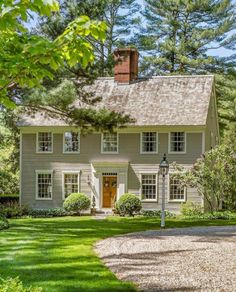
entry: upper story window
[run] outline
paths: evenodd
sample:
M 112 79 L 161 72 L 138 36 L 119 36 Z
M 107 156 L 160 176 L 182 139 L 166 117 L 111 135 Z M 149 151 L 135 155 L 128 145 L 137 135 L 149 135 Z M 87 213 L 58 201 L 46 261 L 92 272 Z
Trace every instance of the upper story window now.
M 169 147 L 170 153 L 185 153 L 186 151 L 186 139 L 185 132 L 172 132 L 170 133 L 169 144 L 170 144 Z
M 143 132 L 141 135 L 141 153 L 157 153 L 157 133 L 155 132 Z
M 50 171 L 36 171 L 36 198 L 38 199 L 47 200 L 51 200 L 52 198 L 52 172 Z
M 185 193 L 186 189 L 185 187 L 181 185 L 180 179 L 176 177 L 176 175 L 172 173 L 173 174 L 169 174 L 169 200 L 172 201 L 181 201 L 181 202 L 185 201 Z
M 145 200 L 156 200 L 157 198 L 157 175 L 155 174 L 142 174 L 141 177 L 141 191 L 142 199 Z
M 63 193 L 64 199 L 70 195 L 72 193 L 77 193 L 79 190 L 79 173 L 64 173 L 64 189 Z
M 53 149 L 53 134 L 50 132 L 38 132 L 37 135 L 37 152 L 44 152 L 52 153 Z
M 102 136 L 102 153 L 118 153 L 118 134 L 116 133 L 103 133 Z
M 79 153 L 80 149 L 80 134 L 77 132 L 65 132 L 64 135 L 64 149 L 63 147 L 64 153 Z

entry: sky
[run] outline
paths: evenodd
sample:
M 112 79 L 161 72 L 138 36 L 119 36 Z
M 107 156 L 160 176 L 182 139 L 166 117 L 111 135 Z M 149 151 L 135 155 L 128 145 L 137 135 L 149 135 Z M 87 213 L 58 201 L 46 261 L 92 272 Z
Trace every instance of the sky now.
M 236 52 L 234 51 L 223 48 L 219 48 L 219 49 L 208 50 L 207 54 L 211 56 L 215 56 L 226 57 L 231 55 Z M 36 14 L 33 14 L 34 19 L 27 24 L 28 29 L 29 28 L 34 28 L 37 22 L 37 18 Z M 144 0 L 137 0 L 138 3 L 143 7 L 144 7 Z M 236 33 L 236 30 L 233 30 L 231 34 Z M 235 1 L 236 3 L 236 0 Z

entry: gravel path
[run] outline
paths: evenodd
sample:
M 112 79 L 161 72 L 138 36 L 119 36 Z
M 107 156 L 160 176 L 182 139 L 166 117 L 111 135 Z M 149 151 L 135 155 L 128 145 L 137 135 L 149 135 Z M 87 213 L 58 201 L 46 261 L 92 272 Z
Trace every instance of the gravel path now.
M 96 251 L 103 261 L 116 275 L 119 279 L 129 281 L 135 282 L 142 291 L 229 291 L 231 292 L 236 291 L 236 226 L 226 226 L 222 227 L 203 227 L 187 228 L 140 232 L 110 238 L 100 241 L 96 246 Z

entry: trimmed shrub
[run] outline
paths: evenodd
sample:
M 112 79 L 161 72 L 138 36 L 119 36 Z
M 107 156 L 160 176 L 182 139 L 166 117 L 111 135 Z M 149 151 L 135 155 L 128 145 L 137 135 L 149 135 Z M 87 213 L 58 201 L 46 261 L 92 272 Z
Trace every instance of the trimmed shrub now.
M 162 214 L 161 210 L 142 210 L 141 215 L 142 215 L 146 217 L 156 217 L 161 218 L 161 212 Z M 170 218 L 175 218 L 176 216 L 176 214 L 169 212 L 171 211 L 165 210 L 165 217 Z
M 208 213 L 204 213 L 200 215 L 190 216 L 188 216 L 192 218 L 190 219 L 196 219 L 211 220 L 215 220 L 219 219 L 226 220 L 235 220 L 236 218 L 236 214 L 235 212 L 225 211 L 217 211 L 219 212 Z
M 35 218 L 39 218 L 56 217 L 61 217 L 70 215 L 71 214 L 62 208 L 51 208 L 49 209 L 33 209 L 29 211 L 29 215 Z
M 5 217 L 0 214 L 0 230 L 1 230 L 9 228 L 9 224 L 7 219 Z
M 20 206 L 19 203 L 13 202 L 7 202 L 9 203 L 1 204 L 0 205 L 0 213 L 7 218 L 17 218 L 28 215 L 29 213 L 29 209 L 25 206 Z
M 127 193 L 123 195 L 122 195 L 116 204 L 116 209 L 117 209 L 119 214 L 121 215 L 125 215 L 134 216 L 134 213 L 138 213 L 142 208 L 141 201 L 136 195 L 128 193 Z
M 66 198 L 63 204 L 63 208 L 68 212 L 75 212 L 75 213 L 80 215 L 81 211 L 84 211 L 89 209 L 91 204 L 90 199 L 88 196 L 82 193 L 72 193 Z
M 202 215 L 204 210 L 203 209 L 203 208 L 200 203 L 192 202 L 186 202 L 181 204 L 181 211 L 182 215 L 189 217 L 194 216 L 200 216 Z
M 13 203 L 19 203 L 19 195 L 13 194 L 7 195 L 3 194 L 5 195 L 0 194 L 0 204 Z
M 31 286 L 26 288 L 27 287 L 24 287 L 22 283 L 19 279 L 19 277 L 15 277 L 17 278 L 0 279 L 0 292 L 13 292 L 11 291 L 18 292 L 41 292 L 42 290 L 42 288 L 32 287 Z

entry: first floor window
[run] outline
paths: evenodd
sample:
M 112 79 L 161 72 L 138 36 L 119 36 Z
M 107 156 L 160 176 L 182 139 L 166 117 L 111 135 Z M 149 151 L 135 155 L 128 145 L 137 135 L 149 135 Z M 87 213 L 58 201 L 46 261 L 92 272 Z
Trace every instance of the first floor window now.
M 141 179 L 141 189 L 142 199 L 147 200 L 153 200 L 157 198 L 157 178 L 156 174 L 142 174 Z
M 169 174 L 169 200 L 172 201 L 185 201 L 185 187 L 181 185 L 181 183 L 180 179 L 175 176 L 175 174 Z
M 68 153 L 79 152 L 79 133 L 77 132 L 65 132 L 64 135 L 64 152 Z
M 50 172 L 45 172 L 39 173 L 38 171 L 37 176 L 37 198 L 40 199 L 51 199 L 52 197 L 52 173 Z
M 173 152 L 185 152 L 185 132 L 171 132 L 170 135 L 170 151 Z
M 79 189 L 79 182 L 78 184 L 79 178 L 79 174 L 77 173 L 65 173 L 64 176 L 64 195 L 65 199 L 67 197 L 72 193 L 78 193 Z
M 116 133 L 104 133 L 102 136 L 102 152 L 105 153 L 117 153 L 118 151 L 118 134 Z
M 143 132 L 142 135 L 142 153 L 156 153 L 157 151 L 157 133 L 155 132 Z
M 50 132 L 40 132 L 38 133 L 37 150 L 39 152 L 52 152 L 52 133 Z

